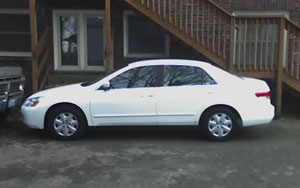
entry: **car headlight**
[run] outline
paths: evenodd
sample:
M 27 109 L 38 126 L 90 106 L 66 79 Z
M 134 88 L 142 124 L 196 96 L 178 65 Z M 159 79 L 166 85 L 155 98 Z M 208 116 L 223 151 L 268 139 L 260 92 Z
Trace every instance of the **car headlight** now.
M 39 97 L 35 97 L 27 99 L 24 103 L 24 106 L 29 107 L 34 107 L 38 105 L 40 101 L 41 97 L 42 98 L 40 95 Z
M 24 87 L 25 83 L 23 82 L 21 82 L 19 86 L 19 90 L 22 91 L 24 91 Z

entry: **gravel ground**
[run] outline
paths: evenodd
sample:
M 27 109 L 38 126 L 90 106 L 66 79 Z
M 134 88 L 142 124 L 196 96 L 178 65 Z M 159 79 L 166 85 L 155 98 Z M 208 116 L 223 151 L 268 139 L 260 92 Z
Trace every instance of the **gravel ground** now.
M 295 188 L 300 187 L 300 118 L 291 117 L 274 120 L 271 124 L 242 129 L 232 140 L 225 142 L 214 142 L 203 138 L 195 128 L 155 128 L 151 127 L 133 128 L 102 128 L 90 130 L 85 138 L 75 141 L 57 141 L 50 138 L 43 131 L 31 130 L 22 123 L 19 114 L 10 117 L 6 123 L 0 126 L 0 187 L 6 188 L 15 187 L 30 187 L 34 188 L 49 187 L 70 187 L 75 188 L 79 187 L 128 188 L 173 188 L 177 187 L 190 188 L 208 187 L 212 188 L 273 187 Z

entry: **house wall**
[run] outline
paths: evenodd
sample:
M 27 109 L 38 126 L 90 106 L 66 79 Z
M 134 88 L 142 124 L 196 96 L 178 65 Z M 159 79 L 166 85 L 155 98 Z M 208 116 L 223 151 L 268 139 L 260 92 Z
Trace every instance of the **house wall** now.
M 27 0 L 1 0 L 0 3 L 0 8 L 14 9 L 23 8 L 21 9 L 28 8 L 29 8 L 29 1 Z

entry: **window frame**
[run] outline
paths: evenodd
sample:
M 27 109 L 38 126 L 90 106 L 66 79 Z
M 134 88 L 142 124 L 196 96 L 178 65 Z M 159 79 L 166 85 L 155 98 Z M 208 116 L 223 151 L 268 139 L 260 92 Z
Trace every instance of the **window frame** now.
M 29 9 L 0 9 L 0 14 L 5 14 L 10 15 L 8 14 L 15 15 L 28 15 L 30 19 L 30 14 Z M 32 51 L 28 52 L 14 52 L 4 51 L 0 51 L 0 56 L 9 57 L 32 57 Z M 31 31 L 29 31 L 29 36 L 31 40 Z
M 124 50 L 124 57 L 131 58 L 146 58 L 144 57 L 151 58 L 158 58 L 169 57 L 170 53 L 170 39 L 168 35 L 166 34 L 164 34 L 165 38 L 164 45 L 165 45 L 164 49 L 164 53 L 129 53 L 129 31 L 129 16 L 139 16 L 132 11 L 124 11 L 123 16 L 123 32 Z

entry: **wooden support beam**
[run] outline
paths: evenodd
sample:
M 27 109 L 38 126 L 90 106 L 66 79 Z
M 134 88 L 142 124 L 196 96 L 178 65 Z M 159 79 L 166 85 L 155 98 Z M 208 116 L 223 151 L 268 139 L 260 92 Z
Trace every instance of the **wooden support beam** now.
M 280 19 L 279 32 L 279 37 L 278 60 L 277 74 L 276 93 L 276 117 L 281 116 L 282 109 L 282 88 L 283 70 L 283 65 L 284 59 L 283 61 L 284 47 L 284 37 L 285 23 L 285 19 L 283 18 Z
M 111 25 L 111 1 L 109 0 L 105 0 L 105 19 L 106 37 L 105 53 L 106 67 L 106 73 L 109 73 L 113 71 L 113 67 L 112 48 L 112 42 Z
M 30 19 L 31 35 L 31 48 L 34 49 L 36 48 L 37 42 L 37 23 L 36 6 L 36 0 L 29 0 L 30 15 Z
M 37 24 L 36 5 L 36 0 L 29 0 L 30 16 L 30 22 L 31 36 L 31 40 L 32 58 L 32 83 L 33 89 L 32 87 L 33 92 L 37 92 L 38 90 L 38 69 L 36 52 L 37 40 Z

